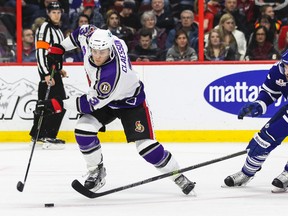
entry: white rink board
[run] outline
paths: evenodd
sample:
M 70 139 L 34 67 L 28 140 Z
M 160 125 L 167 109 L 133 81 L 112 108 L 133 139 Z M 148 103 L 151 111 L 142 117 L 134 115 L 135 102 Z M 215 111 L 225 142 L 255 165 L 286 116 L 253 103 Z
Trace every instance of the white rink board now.
M 206 87 L 214 81 L 228 75 L 236 73 L 254 70 L 268 70 L 272 64 L 263 64 L 259 65 L 253 64 L 245 65 L 238 64 L 236 65 L 168 65 L 134 66 L 134 68 L 139 74 L 144 83 L 148 101 L 151 109 L 154 121 L 155 130 L 257 130 L 269 119 L 263 118 L 256 121 L 248 118 L 243 121 L 237 120 L 237 115 L 224 112 L 210 105 L 204 98 L 203 93 Z M 2 66 L 0 73 L 1 96 L 0 99 L 0 131 L 26 131 L 31 129 L 33 115 L 32 114 L 37 96 L 37 89 L 39 78 L 36 66 Z M 86 92 L 88 85 L 84 71 L 83 66 L 64 66 L 64 69 L 69 73 L 69 78 L 63 79 L 66 89 L 68 95 L 79 94 Z M 73 130 L 77 117 L 77 113 L 68 111 L 62 124 L 61 130 Z M 122 126 L 117 121 L 108 126 L 108 130 L 122 130 Z

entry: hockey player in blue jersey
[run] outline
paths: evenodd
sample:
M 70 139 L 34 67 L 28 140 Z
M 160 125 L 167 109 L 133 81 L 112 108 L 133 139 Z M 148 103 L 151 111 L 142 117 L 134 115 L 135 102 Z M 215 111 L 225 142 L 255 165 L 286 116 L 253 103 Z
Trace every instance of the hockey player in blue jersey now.
M 242 170 L 234 174 L 227 177 L 224 181 L 226 185 L 230 187 L 239 186 L 243 186 L 247 184 L 261 168 L 266 159 L 271 151 L 275 149 L 288 135 L 288 106 L 286 103 L 264 126 L 258 133 L 256 133 L 247 146 L 247 150 L 248 154 Z M 238 119 L 243 119 L 244 116 L 249 116 L 254 117 L 259 116 L 265 113 L 268 106 L 275 102 L 282 95 L 287 101 L 288 97 L 288 49 L 282 56 L 281 60 L 272 66 L 263 84 L 260 92 L 255 102 L 249 103 L 242 107 L 238 115 Z M 282 173 L 272 181 L 273 188 L 271 192 L 286 192 L 288 185 L 288 161 Z
M 84 68 L 88 78 L 90 86 L 88 93 L 76 98 L 71 97 L 63 101 L 57 98 L 45 101 L 38 101 L 37 110 L 42 111 L 56 113 L 60 112 L 63 108 L 77 111 L 82 114 L 76 125 L 75 131 L 75 135 L 77 143 L 86 163 L 88 171 L 88 176 L 84 184 L 85 187 L 95 192 L 102 187 L 105 183 L 106 170 L 103 163 L 103 159 L 100 142 L 97 136 L 98 131 L 105 131 L 105 126 L 117 118 L 120 118 L 128 142 L 135 142 L 139 154 L 149 163 L 155 166 L 159 171 L 164 173 L 178 170 L 179 166 L 171 153 L 167 150 L 155 139 L 151 119 L 149 108 L 146 102 L 144 87 L 137 74 L 132 68 L 127 52 L 127 47 L 124 41 L 112 35 L 109 30 L 103 30 L 91 25 L 84 25 L 76 30 L 59 45 L 52 46 L 49 50 L 48 58 L 52 65 L 62 62 L 62 56 L 64 52 L 79 47 L 82 49 L 84 57 Z M 182 174 L 177 174 L 172 176 L 172 180 L 180 187 L 184 194 L 189 194 L 193 189 L 195 184 Z

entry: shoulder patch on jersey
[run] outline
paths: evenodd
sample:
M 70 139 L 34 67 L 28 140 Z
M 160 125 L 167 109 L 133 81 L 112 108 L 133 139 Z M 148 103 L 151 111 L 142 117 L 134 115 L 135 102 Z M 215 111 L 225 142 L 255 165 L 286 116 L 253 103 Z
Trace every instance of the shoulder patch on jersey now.
M 108 82 L 104 82 L 99 85 L 99 89 L 101 93 L 106 94 L 110 92 L 111 90 L 111 86 Z

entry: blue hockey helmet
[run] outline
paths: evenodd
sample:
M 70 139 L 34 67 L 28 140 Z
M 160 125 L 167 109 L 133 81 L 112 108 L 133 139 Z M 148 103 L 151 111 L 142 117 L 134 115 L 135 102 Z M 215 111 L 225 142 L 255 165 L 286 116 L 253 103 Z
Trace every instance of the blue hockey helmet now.
M 287 50 L 282 54 L 281 59 L 282 63 L 288 65 L 288 50 Z

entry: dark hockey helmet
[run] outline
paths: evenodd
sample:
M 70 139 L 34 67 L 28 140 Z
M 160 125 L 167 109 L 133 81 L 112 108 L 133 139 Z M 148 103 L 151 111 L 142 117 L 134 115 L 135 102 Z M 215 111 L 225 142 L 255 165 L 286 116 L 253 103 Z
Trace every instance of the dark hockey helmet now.
M 53 2 L 49 3 L 47 7 L 46 8 L 49 13 L 51 10 L 62 10 L 62 8 L 60 3 L 55 1 L 56 2 Z
M 288 50 L 287 50 L 282 54 L 281 59 L 282 63 L 288 65 Z

